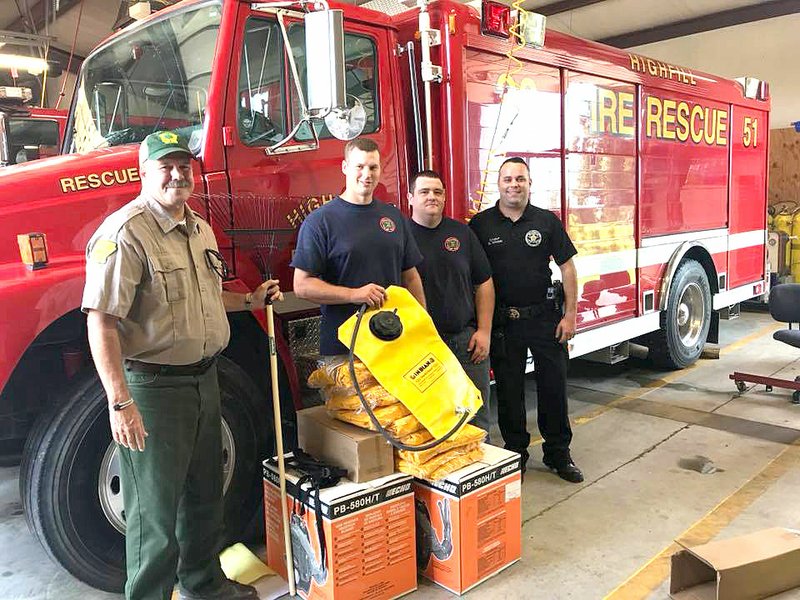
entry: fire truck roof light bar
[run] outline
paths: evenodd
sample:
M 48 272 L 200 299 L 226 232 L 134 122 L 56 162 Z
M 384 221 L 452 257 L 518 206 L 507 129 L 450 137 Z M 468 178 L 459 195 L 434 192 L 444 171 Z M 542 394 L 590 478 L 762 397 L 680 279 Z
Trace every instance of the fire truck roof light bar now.
M 315 11 L 322 10 L 329 10 L 329 6 L 326 0 L 317 0 L 313 1 L 301 0 L 280 0 L 282 1 L 270 2 L 253 2 L 251 7 L 255 10 L 262 10 L 280 8 L 295 7 L 299 5 L 305 8 L 311 5 Z

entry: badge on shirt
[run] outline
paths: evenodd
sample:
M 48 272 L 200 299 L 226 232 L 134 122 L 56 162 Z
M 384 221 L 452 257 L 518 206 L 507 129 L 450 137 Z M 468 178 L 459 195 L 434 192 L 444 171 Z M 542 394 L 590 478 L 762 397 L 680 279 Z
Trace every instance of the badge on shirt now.
M 525 235 L 525 241 L 528 246 L 532 247 L 536 247 L 540 245 L 542 238 L 541 233 L 537 230 L 529 230 Z
M 90 252 L 90 260 L 95 263 L 100 264 L 105 264 L 110 256 L 117 251 L 117 243 L 111 240 L 103 239 L 98 239 L 94 244 Z
M 452 236 L 445 239 L 443 245 L 444 245 L 444 249 L 450 252 L 457 252 L 460 247 L 460 241 L 455 237 Z
M 396 231 L 396 225 L 392 219 L 388 217 L 382 217 L 379 222 L 379 224 L 382 230 L 389 233 Z

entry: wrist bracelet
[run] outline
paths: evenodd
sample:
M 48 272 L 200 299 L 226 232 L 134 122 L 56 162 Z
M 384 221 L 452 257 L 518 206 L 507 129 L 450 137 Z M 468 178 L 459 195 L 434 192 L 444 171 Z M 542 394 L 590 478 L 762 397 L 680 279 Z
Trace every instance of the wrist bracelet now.
M 129 398 L 128 400 L 120 403 L 116 403 L 112 405 L 112 409 L 115 411 L 120 411 L 124 409 L 133 404 L 134 404 L 134 400 L 133 398 Z

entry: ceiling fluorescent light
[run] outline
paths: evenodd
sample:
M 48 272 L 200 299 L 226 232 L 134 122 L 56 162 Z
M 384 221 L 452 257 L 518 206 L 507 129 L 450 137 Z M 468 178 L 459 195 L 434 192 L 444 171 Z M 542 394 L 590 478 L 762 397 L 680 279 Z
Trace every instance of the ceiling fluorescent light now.
M 23 70 L 33 74 L 39 74 L 48 69 L 47 62 L 43 59 L 34 57 L 10 54 L 0 54 L 0 68 L 5 69 L 12 69 Z

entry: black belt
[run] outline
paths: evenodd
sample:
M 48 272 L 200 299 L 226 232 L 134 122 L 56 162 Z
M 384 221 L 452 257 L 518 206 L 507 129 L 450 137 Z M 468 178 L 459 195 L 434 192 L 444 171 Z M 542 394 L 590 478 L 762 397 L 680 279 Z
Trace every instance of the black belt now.
M 534 318 L 546 312 L 551 309 L 551 304 L 547 303 L 542 303 L 533 305 L 519 307 L 509 306 L 504 309 L 506 317 L 510 320 L 517 320 Z
M 217 357 L 216 356 L 203 359 L 195 363 L 184 365 L 167 365 L 152 363 L 148 363 L 129 359 L 125 361 L 126 370 L 132 372 L 152 374 L 158 374 L 170 376 L 195 376 L 204 374 L 211 367 L 216 363 Z

